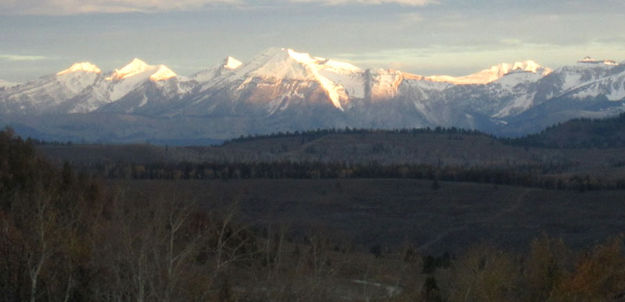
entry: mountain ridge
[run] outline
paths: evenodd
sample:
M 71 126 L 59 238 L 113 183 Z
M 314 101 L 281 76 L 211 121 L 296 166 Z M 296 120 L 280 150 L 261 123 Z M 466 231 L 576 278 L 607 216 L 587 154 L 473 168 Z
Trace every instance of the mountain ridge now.
M 484 84 L 487 84 L 498 80 L 508 74 L 515 72 L 522 72 L 538 74 L 545 76 L 552 72 L 553 70 L 539 64 L 532 60 L 527 60 L 513 63 L 501 63 L 499 64 L 472 74 L 458 77 L 443 75 L 429 76 L 425 78 L 433 81 L 446 82 L 459 85 Z
M 478 130 L 495 135 L 520 136 L 539 131 L 549 126 L 572 118 L 591 117 L 606 117 L 625 112 L 625 65 L 608 60 L 583 59 L 575 64 L 551 70 L 530 60 L 521 62 L 496 65 L 469 76 L 433 78 L 390 69 L 364 69 L 348 63 L 319 57 L 285 48 L 271 48 L 244 62 L 228 56 L 219 64 L 188 77 L 180 76 L 164 65 L 151 65 L 137 58 L 113 72 L 104 72 L 89 62 L 80 62 L 59 73 L 0 90 L 0 121 L 10 125 L 16 124 L 45 133 L 85 139 L 104 139 L 102 135 L 75 130 L 84 127 L 95 130 L 102 115 L 110 115 L 107 119 L 125 121 L 115 125 L 99 125 L 110 140 L 143 139 L 227 139 L 241 135 L 340 127 L 383 129 L 437 127 L 454 127 Z M 47 116 L 54 116 L 54 122 L 40 121 Z

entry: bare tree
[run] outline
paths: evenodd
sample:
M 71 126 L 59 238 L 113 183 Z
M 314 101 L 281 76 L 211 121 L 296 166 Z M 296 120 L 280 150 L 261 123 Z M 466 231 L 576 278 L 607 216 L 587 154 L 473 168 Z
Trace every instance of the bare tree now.
M 452 268 L 451 283 L 447 284 L 448 296 L 448 300 L 452 302 L 457 301 L 482 301 L 486 302 L 490 301 L 494 302 L 499 301 L 515 301 L 518 297 L 518 286 L 520 278 L 520 270 L 511 255 L 486 245 L 481 245 L 472 248 L 463 256 L 453 263 Z
M 27 270 L 30 281 L 30 295 L 29 300 L 33 302 L 37 300 L 39 282 L 42 271 L 57 247 L 55 240 L 58 240 L 57 227 L 57 214 L 52 204 L 52 196 L 48 195 L 42 187 L 38 186 L 30 196 L 24 196 L 27 200 L 21 202 L 22 217 L 21 221 L 25 230 L 24 232 L 26 243 L 26 257 Z

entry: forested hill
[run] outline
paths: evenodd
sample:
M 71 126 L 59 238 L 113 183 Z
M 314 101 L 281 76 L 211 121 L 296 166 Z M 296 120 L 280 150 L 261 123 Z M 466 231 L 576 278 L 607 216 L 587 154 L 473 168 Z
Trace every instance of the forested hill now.
M 532 137 L 516 140 L 504 140 L 477 132 L 451 128 L 447 129 L 384 130 L 320 130 L 307 132 L 285 133 L 254 137 L 244 137 L 227 142 L 219 146 L 200 146 L 178 147 L 145 144 L 131 145 L 38 144 L 37 148 L 50 159 L 58 163 L 69 162 L 77 166 L 113 165 L 119 163 L 136 164 L 175 163 L 273 163 L 277 162 L 366 164 L 373 163 L 381 165 L 400 165 L 404 164 L 438 166 L 492 167 L 504 168 L 534 166 L 559 167 L 570 167 L 576 173 L 587 171 L 592 174 L 598 169 L 604 174 L 609 169 L 615 170 L 619 179 L 622 175 L 624 147 L 599 149 L 593 148 L 541 148 L 535 141 L 540 141 L 540 137 Z
M 625 113 L 616 117 L 604 119 L 576 119 L 550 127 L 537 134 L 527 136 L 519 139 L 511 140 L 513 144 L 518 145 L 557 148 L 604 148 L 621 147 L 625 146 Z
M 544 156 L 535 154 L 533 151 L 506 144 L 492 137 L 476 132 L 453 129 L 403 130 L 392 131 L 370 130 L 323 130 L 294 133 L 279 133 L 272 135 L 252 137 L 245 137 L 227 142 L 219 146 L 199 146 L 179 147 L 151 145 L 92 145 L 70 144 L 42 144 L 37 147 L 50 158 L 61 163 L 67 161 L 79 165 L 87 165 L 122 162 L 141 163 L 213 162 L 217 163 L 230 162 L 308 162 L 353 163 L 365 164 L 374 162 L 382 165 L 397 164 L 462 165 L 473 165 L 506 166 L 510 163 L 519 164 L 536 164 L 544 158 L 554 162 L 560 162 L 561 155 L 554 159 L 551 154 Z
M 447 135 L 460 140 L 473 137 L 480 140 L 489 141 L 489 144 L 500 143 L 526 147 L 571 148 L 608 148 L 625 147 L 625 113 L 615 117 L 599 119 L 580 118 L 557 124 L 547 128 L 539 133 L 517 138 L 497 138 L 491 135 L 475 130 L 470 130 L 458 128 L 433 128 L 411 129 L 385 130 L 357 129 L 326 129 L 297 132 L 281 132 L 267 135 L 255 136 L 245 136 L 227 141 L 223 145 L 257 142 L 280 139 L 298 139 L 304 142 L 309 142 L 331 135 L 358 136 L 362 138 L 382 135 L 395 136 L 404 136 L 408 141 L 412 137 L 424 137 L 428 135 Z

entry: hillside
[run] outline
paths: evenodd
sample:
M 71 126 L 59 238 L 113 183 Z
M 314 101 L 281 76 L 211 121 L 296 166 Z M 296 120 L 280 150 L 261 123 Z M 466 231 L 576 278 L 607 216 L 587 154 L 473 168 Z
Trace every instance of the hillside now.
M 531 135 L 511 141 L 516 145 L 538 146 L 542 147 L 561 148 L 602 148 L 625 147 L 625 114 L 621 114 L 615 118 L 599 119 L 576 119 L 559 124 L 548 128 L 535 135 Z

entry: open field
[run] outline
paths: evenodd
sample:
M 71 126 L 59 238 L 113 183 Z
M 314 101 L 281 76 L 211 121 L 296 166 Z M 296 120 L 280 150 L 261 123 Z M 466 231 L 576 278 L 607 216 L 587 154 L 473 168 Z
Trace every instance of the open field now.
M 413 245 L 426 253 L 459 252 L 475 244 L 490 243 L 505 249 L 526 249 L 530 241 L 544 232 L 556 238 L 561 237 L 573 248 L 587 247 L 625 231 L 625 192 L 621 191 L 559 191 L 483 184 L 442 182 L 439 190 L 432 190 L 432 181 L 420 180 L 357 179 L 353 180 L 275 180 L 257 179 L 251 180 L 208 181 L 163 181 L 135 180 L 113 181 L 129 193 L 151 199 L 161 192 L 170 192 L 179 198 L 193 199 L 205 206 L 236 201 L 241 215 L 248 224 L 259 225 L 278 224 L 287 226 L 294 234 L 302 236 L 320 232 L 338 240 L 348 240 L 365 249 L 378 245 L 396 249 L 407 244 Z

